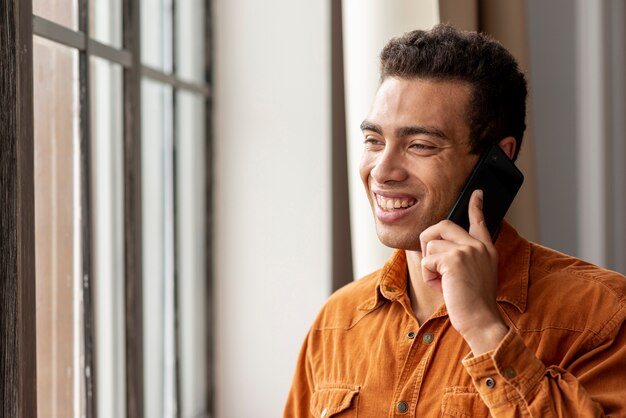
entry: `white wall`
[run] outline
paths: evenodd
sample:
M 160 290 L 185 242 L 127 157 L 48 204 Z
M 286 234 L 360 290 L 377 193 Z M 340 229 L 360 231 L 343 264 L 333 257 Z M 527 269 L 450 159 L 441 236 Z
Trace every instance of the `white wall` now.
M 215 142 L 215 297 L 216 416 L 220 418 L 281 417 L 300 345 L 315 315 L 330 292 L 330 10 L 326 1 L 296 2 L 288 0 L 216 0 L 214 4 L 215 64 L 214 94 Z

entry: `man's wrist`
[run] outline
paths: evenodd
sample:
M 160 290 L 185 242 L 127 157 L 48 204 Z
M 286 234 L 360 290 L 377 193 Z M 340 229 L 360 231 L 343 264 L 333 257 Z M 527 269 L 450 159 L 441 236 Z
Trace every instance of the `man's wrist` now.
M 510 328 L 501 320 L 491 324 L 463 334 L 462 335 L 475 357 L 490 351 L 495 350 L 507 334 Z

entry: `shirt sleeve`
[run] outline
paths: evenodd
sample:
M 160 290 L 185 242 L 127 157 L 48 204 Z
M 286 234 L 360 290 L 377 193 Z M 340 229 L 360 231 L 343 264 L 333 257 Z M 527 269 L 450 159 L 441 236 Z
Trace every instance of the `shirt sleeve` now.
M 314 385 L 312 377 L 311 368 L 308 350 L 310 334 L 309 332 L 304 342 L 299 355 L 291 388 L 289 392 L 283 415 L 283 418 L 299 418 L 310 417 L 310 403 L 312 394 L 314 390 Z
M 611 337 L 605 339 L 586 353 L 573 361 L 568 370 L 555 366 L 546 366 L 526 345 L 518 333 L 512 327 L 495 350 L 474 357 L 470 354 L 461 362 L 470 376 L 483 401 L 489 407 L 492 417 L 519 417 L 523 416 L 564 417 L 576 416 L 583 417 L 625 416 L 626 411 L 626 331 L 622 325 Z M 573 374 L 569 369 L 577 371 Z

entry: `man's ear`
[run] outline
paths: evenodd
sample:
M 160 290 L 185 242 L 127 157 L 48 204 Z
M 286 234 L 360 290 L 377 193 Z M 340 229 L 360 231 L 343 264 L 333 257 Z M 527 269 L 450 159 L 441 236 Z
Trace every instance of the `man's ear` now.
M 514 155 L 515 155 L 516 147 L 517 143 L 513 137 L 510 136 L 503 139 L 498 143 L 502 150 L 506 153 L 508 157 L 512 160 Z

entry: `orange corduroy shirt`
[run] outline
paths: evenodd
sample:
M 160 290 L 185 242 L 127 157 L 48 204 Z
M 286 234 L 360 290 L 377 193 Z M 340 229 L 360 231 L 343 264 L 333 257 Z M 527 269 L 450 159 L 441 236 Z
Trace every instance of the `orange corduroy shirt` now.
M 594 417 L 599 416 L 626 417 L 626 279 L 622 276 L 530 242 L 520 237 L 510 225 L 504 223 L 496 245 L 499 255 L 497 301 L 510 330 L 494 351 L 473 357 L 467 344 L 450 323 L 445 306 L 441 306 L 424 324 L 419 325 L 413 313 L 407 290 L 407 269 L 405 252 L 397 250 L 382 269 L 337 291 L 326 303 L 309 331 L 300 354 L 295 375 L 284 412 L 286 418 L 314 417 L 319 418 L 442 417 Z

